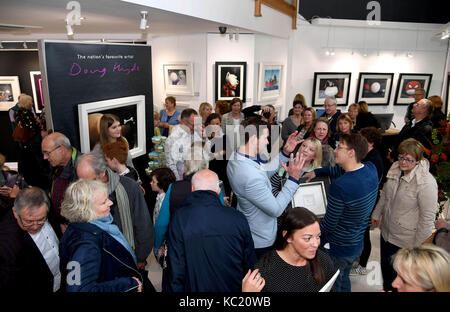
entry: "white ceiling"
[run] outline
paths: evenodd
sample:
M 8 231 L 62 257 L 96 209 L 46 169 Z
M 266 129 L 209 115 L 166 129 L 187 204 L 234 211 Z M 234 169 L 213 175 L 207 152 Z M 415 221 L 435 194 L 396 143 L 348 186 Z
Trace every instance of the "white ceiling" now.
M 147 35 L 166 35 L 213 32 L 218 34 L 218 23 L 197 18 L 115 0 L 78 0 L 81 7 L 81 16 L 85 18 L 80 25 L 73 26 L 74 32 L 73 39 L 147 39 Z M 70 0 L 0 0 L 0 24 L 10 24 L 17 25 L 38 26 L 43 28 L 35 28 L 7 30 L 0 27 L 0 40 L 13 40 L 54 39 L 58 38 L 67 39 L 65 21 L 69 12 L 65 7 Z M 145 31 L 139 30 L 140 14 L 141 9 L 149 12 L 149 29 Z M 248 31 L 242 28 L 243 33 Z

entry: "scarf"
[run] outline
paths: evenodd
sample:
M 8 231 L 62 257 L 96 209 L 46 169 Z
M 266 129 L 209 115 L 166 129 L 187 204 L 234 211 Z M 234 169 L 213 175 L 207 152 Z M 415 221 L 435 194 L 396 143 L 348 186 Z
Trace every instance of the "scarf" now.
M 121 223 L 122 231 L 124 236 L 129 244 L 134 251 L 135 249 L 133 226 L 131 216 L 128 196 L 126 190 L 120 182 L 120 176 L 109 168 L 106 168 L 108 177 L 108 196 L 114 192 L 116 193 L 117 204 L 119 211 Z
M 99 218 L 89 222 L 99 227 L 101 229 L 106 232 L 127 249 L 133 257 L 133 258 L 136 264 L 137 260 L 135 255 L 133 251 L 124 236 L 116 225 L 112 223 L 113 219 L 112 215 L 110 213 L 107 217 L 103 217 Z

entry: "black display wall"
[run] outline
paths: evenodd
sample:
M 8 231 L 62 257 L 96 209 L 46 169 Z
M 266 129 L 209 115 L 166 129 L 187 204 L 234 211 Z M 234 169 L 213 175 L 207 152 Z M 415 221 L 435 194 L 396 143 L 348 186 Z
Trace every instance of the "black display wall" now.
M 29 71 L 39 71 L 39 60 L 37 51 L 0 51 L 0 76 L 18 76 L 21 92 L 32 96 L 32 89 Z M 8 162 L 16 162 L 18 159 L 17 151 L 14 142 L 11 137 L 12 131 L 7 111 L 0 111 L 0 153 L 4 154 Z
M 78 110 L 78 104 L 94 102 L 132 96 L 145 95 L 146 149 L 148 153 L 152 147 L 151 137 L 153 136 L 153 106 L 151 56 L 151 47 L 146 45 L 140 45 L 105 43 L 85 43 L 70 41 L 39 41 L 39 57 L 43 83 L 44 101 L 47 108 L 47 124 L 50 128 L 49 115 L 51 115 L 54 131 L 64 133 L 70 140 L 73 145 L 80 149 Z M 147 154 L 145 154 L 133 160 L 144 184 L 148 184 L 144 169 L 147 165 L 148 159 Z

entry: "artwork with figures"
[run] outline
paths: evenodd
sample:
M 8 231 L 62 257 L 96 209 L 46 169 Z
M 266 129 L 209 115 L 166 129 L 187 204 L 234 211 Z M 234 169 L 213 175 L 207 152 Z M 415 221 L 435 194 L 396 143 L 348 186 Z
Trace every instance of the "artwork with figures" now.
M 0 111 L 6 111 L 17 103 L 20 92 L 19 80 L 18 76 L 0 76 Z
M 322 106 L 324 102 L 327 97 L 335 97 L 339 106 L 347 105 L 349 92 L 350 84 L 351 73 L 314 73 L 313 98 L 313 102 L 312 106 Z
M 359 73 L 359 80 L 358 89 L 356 95 L 355 102 L 364 101 L 371 105 L 388 105 L 389 103 L 391 91 L 393 80 L 393 73 Z
M 191 62 L 187 62 L 179 63 L 175 62 L 170 64 L 164 64 L 163 67 L 165 87 L 166 94 L 177 95 L 193 95 L 193 65 Z
M 43 108 L 44 108 L 44 104 L 42 88 L 42 81 L 41 72 L 39 71 L 31 71 L 30 73 L 30 77 L 33 93 L 33 98 L 34 108 L 36 113 L 41 113 Z
M 246 62 L 215 62 L 216 76 L 216 84 L 215 100 L 224 100 L 228 101 L 236 97 L 241 99 L 244 103 L 245 101 L 246 75 Z
M 275 99 L 279 97 L 281 93 L 281 88 L 283 69 L 283 65 L 274 64 L 260 63 L 259 84 L 258 100 L 261 101 L 267 100 L 271 100 Z
M 432 78 L 432 74 L 405 74 L 401 73 L 398 80 L 397 87 L 395 105 L 408 105 L 415 100 L 414 99 L 415 90 L 422 87 L 425 91 L 425 98 L 427 96 Z
M 116 99 L 90 103 L 78 104 L 81 147 L 83 153 L 89 152 L 99 142 L 100 130 L 100 120 L 104 114 L 113 114 L 120 120 L 122 136 L 128 141 L 130 152 L 133 158 L 141 155 L 145 153 L 145 96 L 134 96 L 130 97 Z
M 292 207 L 302 207 L 306 208 L 315 214 L 319 217 L 323 217 L 325 215 L 327 203 L 327 192 L 325 186 L 324 181 L 316 181 L 318 182 L 300 183 L 299 187 L 293 197 L 292 202 Z

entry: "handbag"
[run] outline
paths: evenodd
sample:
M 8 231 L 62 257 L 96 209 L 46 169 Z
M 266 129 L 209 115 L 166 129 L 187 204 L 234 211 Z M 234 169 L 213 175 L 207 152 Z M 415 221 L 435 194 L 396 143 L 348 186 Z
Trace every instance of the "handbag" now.
M 12 137 L 17 140 L 21 142 L 28 142 L 31 138 L 33 136 L 33 132 L 29 129 L 25 128 L 22 127 L 20 123 L 19 123 L 14 130 L 12 134 Z

